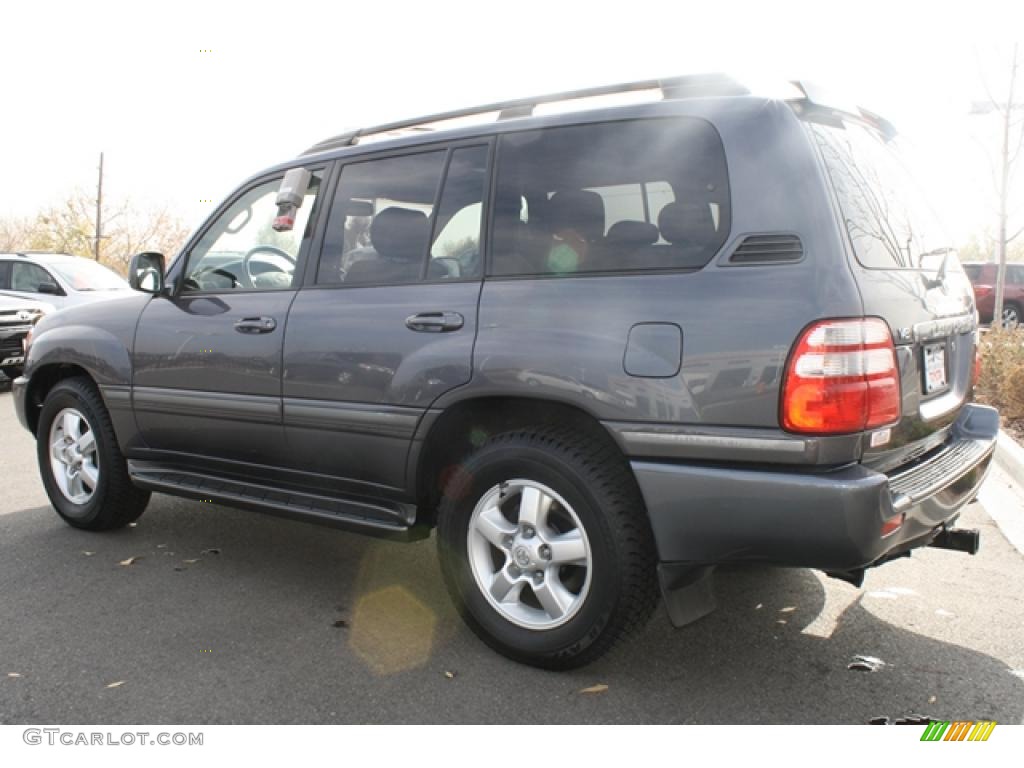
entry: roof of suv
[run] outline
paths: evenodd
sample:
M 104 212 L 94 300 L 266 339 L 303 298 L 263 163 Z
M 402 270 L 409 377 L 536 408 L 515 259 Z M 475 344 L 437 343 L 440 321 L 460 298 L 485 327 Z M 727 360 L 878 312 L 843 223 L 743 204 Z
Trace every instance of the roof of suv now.
M 19 251 L 0 253 L 0 258 L 22 258 L 31 261 L 37 261 L 43 263 L 65 262 L 71 260 L 82 258 L 74 255 L 63 253 L 28 251 Z
M 779 92 L 766 95 L 755 91 L 736 78 L 720 73 L 712 73 L 630 82 L 516 99 L 412 118 L 352 130 L 323 140 L 306 150 L 300 157 L 323 154 L 330 158 L 358 145 L 365 139 L 386 140 L 388 146 L 405 146 L 438 139 L 452 139 L 492 134 L 500 130 L 499 126 L 514 122 L 517 129 L 542 124 L 557 115 L 537 115 L 534 110 L 540 106 L 562 103 L 578 108 L 567 110 L 576 114 L 586 111 L 590 117 L 620 117 L 641 107 L 645 112 L 658 111 L 659 93 L 661 102 L 681 102 L 699 99 L 756 99 L 762 104 L 765 97 L 790 104 L 798 111 L 823 110 L 854 118 L 872 127 L 888 138 L 896 134 L 893 126 L 876 114 L 842 99 L 810 83 L 798 81 L 783 82 Z M 646 92 L 653 98 L 648 103 L 622 102 L 620 97 L 638 94 Z M 619 103 L 594 103 L 598 98 L 613 99 L 619 97 Z

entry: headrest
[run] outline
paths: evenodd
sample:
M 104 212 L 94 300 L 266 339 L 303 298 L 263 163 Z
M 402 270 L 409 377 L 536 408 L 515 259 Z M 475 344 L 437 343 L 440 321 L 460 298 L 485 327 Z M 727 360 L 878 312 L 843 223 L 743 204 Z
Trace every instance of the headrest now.
M 547 216 L 551 232 L 567 229 L 575 230 L 584 240 L 592 242 L 598 240 L 604 235 L 605 215 L 603 199 L 598 193 L 592 191 L 576 190 L 558 192 L 550 199 Z
M 650 245 L 657 241 L 659 234 L 658 229 L 654 224 L 636 220 L 622 220 L 612 225 L 606 236 L 608 243 L 615 243 L 639 246 Z
M 658 227 L 665 240 L 675 245 L 706 245 L 715 241 L 717 235 L 709 204 L 674 202 L 663 207 L 658 217 Z
M 376 214 L 371 224 L 370 231 L 371 244 L 378 254 L 386 258 L 404 261 L 419 260 L 425 256 L 426 242 L 429 237 L 427 215 L 420 211 L 397 207 L 390 207 Z

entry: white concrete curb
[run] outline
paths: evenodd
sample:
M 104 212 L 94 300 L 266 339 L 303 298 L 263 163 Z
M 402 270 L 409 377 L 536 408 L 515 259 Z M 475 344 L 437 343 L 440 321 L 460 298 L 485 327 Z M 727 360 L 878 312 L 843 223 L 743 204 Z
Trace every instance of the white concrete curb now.
M 1000 430 L 997 443 L 997 447 L 994 457 L 996 463 L 1016 483 L 1024 485 L 1024 448 L 1004 431 Z
M 978 498 L 985 510 L 1002 532 L 1013 547 L 1024 556 L 1024 448 L 1005 432 L 1000 430 L 995 455 L 995 467 L 987 482 L 982 486 Z

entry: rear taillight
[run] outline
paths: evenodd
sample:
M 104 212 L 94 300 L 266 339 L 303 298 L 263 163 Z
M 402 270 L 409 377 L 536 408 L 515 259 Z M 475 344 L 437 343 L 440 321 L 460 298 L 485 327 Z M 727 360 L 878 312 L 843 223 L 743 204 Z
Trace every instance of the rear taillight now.
M 782 395 L 781 424 L 787 431 L 810 434 L 833 434 L 863 431 L 894 423 L 900 419 L 900 397 L 899 374 L 889 326 L 879 317 L 847 320 L 825 320 L 810 326 L 800 337 L 787 365 Z
M 974 285 L 973 287 L 976 299 L 981 299 L 991 295 L 994 291 L 994 287 L 990 285 Z

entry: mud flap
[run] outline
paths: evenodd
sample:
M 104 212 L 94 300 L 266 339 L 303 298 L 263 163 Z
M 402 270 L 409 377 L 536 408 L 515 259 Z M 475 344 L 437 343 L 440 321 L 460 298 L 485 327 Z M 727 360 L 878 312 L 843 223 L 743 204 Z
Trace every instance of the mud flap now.
M 672 624 L 676 627 L 682 627 L 710 614 L 717 606 L 713 593 L 711 577 L 715 566 L 697 566 L 685 563 L 661 563 L 658 567 L 658 575 L 662 593 Z

